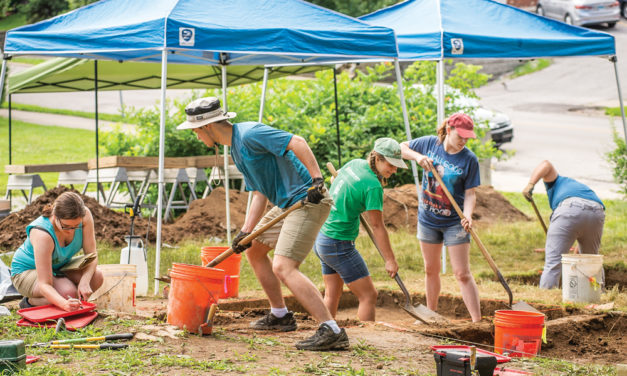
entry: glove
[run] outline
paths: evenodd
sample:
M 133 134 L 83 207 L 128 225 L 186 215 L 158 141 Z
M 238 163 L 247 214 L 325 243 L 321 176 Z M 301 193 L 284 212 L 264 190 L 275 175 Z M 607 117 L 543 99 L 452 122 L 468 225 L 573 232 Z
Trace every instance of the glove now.
M 314 204 L 319 204 L 324 197 L 324 180 L 322 177 L 313 178 L 313 183 L 311 187 L 307 191 L 307 202 Z
M 535 184 L 529 183 L 528 183 L 526 187 L 523 189 L 522 193 L 525 198 L 529 201 L 532 201 L 532 195 Z
M 252 243 L 252 242 L 245 244 L 240 244 L 240 241 L 250 234 L 251 233 L 247 232 L 240 231 L 234 239 L 233 239 L 231 247 L 235 253 L 239 254 L 251 247 Z

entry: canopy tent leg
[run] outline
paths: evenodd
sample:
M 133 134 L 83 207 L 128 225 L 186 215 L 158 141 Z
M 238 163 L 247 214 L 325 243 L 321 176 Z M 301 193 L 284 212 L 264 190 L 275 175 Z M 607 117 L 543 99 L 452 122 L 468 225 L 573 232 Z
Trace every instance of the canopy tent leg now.
M 7 64 L 7 60 L 4 54 L 2 54 L 2 64 L 0 74 L 0 98 L 2 98 L 3 91 L 6 73 Z M 7 94 L 9 109 L 8 108 L 9 113 L 9 126 L 8 143 L 8 147 L 9 165 L 12 161 L 11 158 L 11 146 L 12 148 L 11 141 L 11 94 Z
M 334 88 L 335 110 L 335 119 L 336 127 L 337 141 L 338 163 L 338 168 L 342 168 L 341 157 L 341 150 L 339 120 L 338 96 L 337 87 L 337 79 L 336 70 L 333 66 L 333 78 Z
M 224 145 L 224 186 L 225 190 L 226 212 L 227 242 L 230 246 L 231 242 L 231 229 L 230 206 L 230 198 L 229 179 L 228 162 L 229 149 L 227 145 Z M 225 64 L 221 64 L 222 74 L 222 81 L 223 103 L 224 111 L 228 113 L 227 92 L 227 67 Z
M 8 134 L 9 150 L 9 164 L 12 164 L 12 94 L 8 94 L 8 126 L 9 130 Z
M 444 63 L 443 59 L 437 60 L 436 73 L 437 97 L 437 125 L 439 126 L 444 120 L 445 116 L 444 97 L 445 99 L 444 86 Z M 442 274 L 446 274 L 446 247 L 443 243 L 441 255 Z
M 100 199 L 100 194 L 99 169 L 99 131 L 98 96 L 98 61 L 94 59 L 94 78 L 95 112 L 95 128 L 96 166 L 96 197 L 98 203 Z
M 615 74 L 617 89 L 618 91 L 619 103 L 621 114 L 623 128 L 625 141 L 627 145 L 627 124 L 624 105 L 622 95 L 620 83 L 619 78 L 617 63 L 617 56 L 612 56 L 610 59 L 613 63 Z
M 407 140 L 411 141 L 412 139 L 408 116 L 403 87 L 399 62 L 397 58 L 395 58 L 394 61 L 397 82 L 402 110 L 403 118 L 406 134 Z M 413 159 L 411 162 L 412 169 L 412 173 L 414 177 L 414 181 L 416 185 L 417 192 L 419 195 L 419 182 L 417 168 L 416 163 Z
M 162 229 L 163 205 L 163 199 L 165 186 L 164 181 L 164 163 L 165 141 L 166 100 L 167 76 L 167 51 L 165 48 L 162 52 L 161 65 L 161 91 L 159 145 L 158 172 L 158 189 L 157 212 L 156 254 L 155 255 L 155 278 L 159 278 L 160 276 L 160 260 Z M 157 295 L 159 288 L 159 281 L 155 279 L 154 294 Z
M 267 86 L 270 68 L 264 66 L 264 72 L 262 85 L 262 89 L 260 106 L 258 120 L 259 123 L 262 123 L 265 106 L 265 102 L 267 90 Z M 252 190 L 248 195 L 247 205 L 246 210 L 246 216 L 248 215 L 252 200 Z M 242 181 L 242 184 L 245 184 L 245 181 Z

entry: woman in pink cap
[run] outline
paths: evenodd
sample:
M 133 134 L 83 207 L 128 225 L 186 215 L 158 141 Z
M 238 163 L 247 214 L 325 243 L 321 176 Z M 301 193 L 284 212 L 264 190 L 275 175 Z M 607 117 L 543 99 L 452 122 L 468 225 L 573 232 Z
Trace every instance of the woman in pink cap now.
M 401 144 L 402 158 L 416 161 L 424 170 L 421 189 L 417 236 L 420 242 L 425 268 L 426 299 L 428 308 L 436 312 L 440 290 L 440 277 L 442 244 L 448 247 L 451 264 L 456 278 L 460 286 L 463 299 L 473 321 L 480 321 L 481 317 L 478 289 L 470 270 L 470 239 L 469 230 L 472 225 L 472 215 L 476 201 L 475 188 L 480 184 L 479 167 L 477 156 L 465 146 L 468 138 L 476 138 L 473 121 L 467 114 L 455 113 L 448 118 L 438 127 L 437 136 L 425 136 Z M 464 217 L 460 218 L 438 182 L 431 172 L 432 168 L 438 173 L 457 203 L 463 210 Z

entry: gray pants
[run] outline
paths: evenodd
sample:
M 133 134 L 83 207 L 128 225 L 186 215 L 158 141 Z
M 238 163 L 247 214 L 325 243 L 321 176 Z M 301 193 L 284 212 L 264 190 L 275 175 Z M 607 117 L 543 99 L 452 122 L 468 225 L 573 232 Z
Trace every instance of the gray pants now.
M 598 254 L 603 230 L 605 215 L 603 207 L 597 202 L 575 197 L 564 199 L 553 212 L 548 230 L 545 248 L 545 265 L 540 281 L 540 287 L 547 289 L 559 287 L 561 272 L 561 255 L 567 253 L 576 239 L 579 245 L 579 252 L 583 254 Z

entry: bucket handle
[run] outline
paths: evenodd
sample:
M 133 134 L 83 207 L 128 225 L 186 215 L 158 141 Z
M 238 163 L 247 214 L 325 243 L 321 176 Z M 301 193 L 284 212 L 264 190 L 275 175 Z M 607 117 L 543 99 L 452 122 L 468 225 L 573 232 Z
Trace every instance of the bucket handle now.
M 200 283 L 200 284 L 211 297 L 214 303 L 212 303 L 218 305 L 218 300 L 210 290 L 202 283 Z M 212 304 L 208 304 L 207 310 L 204 316 L 204 323 L 208 323 L 209 317 L 209 313 L 211 309 Z M 223 282 L 223 288 L 226 294 L 226 288 Z
M 583 272 L 577 265 L 573 265 L 573 268 L 583 275 L 589 282 L 592 286 L 595 291 L 599 288 L 603 288 L 604 286 L 604 281 L 597 281 L 595 276 L 590 276 Z

